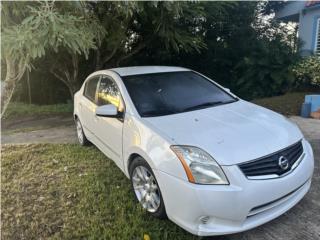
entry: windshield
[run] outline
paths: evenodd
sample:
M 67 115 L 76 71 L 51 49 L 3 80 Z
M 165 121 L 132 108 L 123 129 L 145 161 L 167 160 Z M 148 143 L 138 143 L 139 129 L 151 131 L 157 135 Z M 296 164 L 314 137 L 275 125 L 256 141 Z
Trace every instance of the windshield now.
M 224 91 L 209 80 L 194 72 L 190 71 L 186 71 L 184 72 L 178 72 L 158 73 L 138 75 L 128 76 L 122 77 L 124 83 L 135 106 L 141 117 L 152 117 L 172 114 L 195 110 L 214 106 L 233 102 L 238 100 Z

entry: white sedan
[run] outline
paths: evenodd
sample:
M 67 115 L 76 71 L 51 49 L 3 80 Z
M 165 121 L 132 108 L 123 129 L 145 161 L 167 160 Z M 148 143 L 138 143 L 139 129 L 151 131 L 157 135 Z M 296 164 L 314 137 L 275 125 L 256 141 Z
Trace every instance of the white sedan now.
M 238 98 L 228 90 L 203 75 L 188 69 L 176 67 L 147 66 L 149 67 L 135 67 L 117 68 L 94 72 L 87 78 L 79 91 L 74 96 L 74 116 L 77 128 L 77 133 L 80 144 L 85 145 L 91 142 L 105 154 L 110 157 L 130 180 L 137 199 L 145 210 L 157 218 L 168 218 L 186 230 L 194 234 L 203 236 L 228 234 L 247 230 L 267 222 L 284 213 L 300 201 L 310 188 L 314 165 L 313 151 L 297 126 L 281 115 Z

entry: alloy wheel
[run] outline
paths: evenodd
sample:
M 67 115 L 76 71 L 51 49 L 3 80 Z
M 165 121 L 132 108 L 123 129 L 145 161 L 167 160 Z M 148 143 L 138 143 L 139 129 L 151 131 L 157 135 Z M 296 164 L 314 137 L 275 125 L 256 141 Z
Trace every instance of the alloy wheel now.
M 133 170 L 132 179 L 132 180 L 134 191 L 138 200 L 145 209 L 149 212 L 153 213 L 157 211 L 160 205 L 161 201 L 159 188 L 156 181 L 154 176 L 153 175 L 146 167 L 142 166 L 138 166 Z

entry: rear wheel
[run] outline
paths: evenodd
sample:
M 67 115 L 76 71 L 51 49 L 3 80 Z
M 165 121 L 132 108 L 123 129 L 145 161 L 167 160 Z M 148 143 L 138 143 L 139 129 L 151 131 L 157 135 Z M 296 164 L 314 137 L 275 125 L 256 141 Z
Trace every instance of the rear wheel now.
M 78 118 L 75 120 L 76 124 L 76 128 L 78 140 L 80 144 L 80 145 L 85 146 L 90 145 L 90 143 L 88 139 L 86 137 L 84 133 L 82 125 L 79 119 Z
M 164 204 L 159 186 L 153 173 L 151 168 L 145 160 L 140 157 L 135 158 L 130 166 L 130 175 L 132 187 L 135 194 L 136 198 L 142 206 L 148 212 L 152 215 L 156 217 L 161 219 L 166 218 L 166 213 Z

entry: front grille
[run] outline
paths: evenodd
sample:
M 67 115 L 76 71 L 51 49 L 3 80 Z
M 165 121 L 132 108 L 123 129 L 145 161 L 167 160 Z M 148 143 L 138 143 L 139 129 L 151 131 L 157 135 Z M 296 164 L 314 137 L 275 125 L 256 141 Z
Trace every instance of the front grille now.
M 262 158 L 245 163 L 238 165 L 244 174 L 248 177 L 257 176 L 272 175 L 276 175 L 280 176 L 290 171 L 292 167 L 300 157 L 303 152 L 303 147 L 301 141 L 300 141 L 295 144 L 289 147 L 277 152 Z M 284 157 L 288 162 L 288 167 L 281 167 L 279 163 L 279 157 Z

